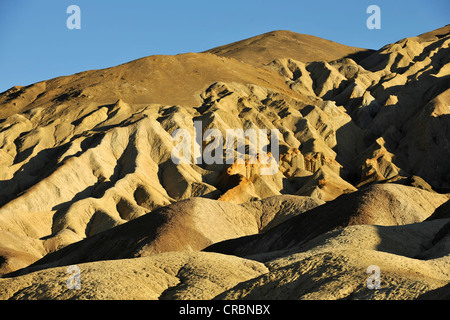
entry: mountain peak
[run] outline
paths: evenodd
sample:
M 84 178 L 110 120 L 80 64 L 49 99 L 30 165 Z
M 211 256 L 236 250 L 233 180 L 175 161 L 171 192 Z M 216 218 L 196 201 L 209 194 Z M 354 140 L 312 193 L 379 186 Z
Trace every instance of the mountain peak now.
M 233 58 L 257 66 L 261 66 L 267 64 L 276 59 L 289 58 L 302 62 L 323 61 L 331 61 L 349 57 L 367 56 L 372 50 L 348 46 L 318 37 L 312 35 L 302 34 L 287 30 L 275 30 L 266 33 L 242 40 L 226 45 L 217 47 L 206 51 L 224 57 Z

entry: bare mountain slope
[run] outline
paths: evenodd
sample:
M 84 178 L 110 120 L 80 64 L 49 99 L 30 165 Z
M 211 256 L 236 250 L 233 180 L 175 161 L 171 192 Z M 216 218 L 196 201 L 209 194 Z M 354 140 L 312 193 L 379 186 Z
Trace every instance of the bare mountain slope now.
M 353 299 L 390 299 L 394 300 L 425 299 L 448 299 L 448 284 L 450 280 L 448 251 L 445 257 L 438 256 L 427 260 L 413 258 L 430 245 L 430 241 L 448 219 L 442 222 L 436 221 L 393 227 L 362 225 L 347 227 L 338 231 L 330 232 L 308 242 L 304 246 L 288 252 L 276 252 L 264 263 L 216 253 L 198 252 L 176 252 L 162 253 L 140 258 L 101 261 L 79 264 L 82 285 L 78 291 L 67 287 L 67 267 L 50 268 L 11 278 L 0 278 L 0 299 L 213 299 Z M 381 271 L 380 289 L 374 290 L 367 288 L 368 267 L 376 265 Z
M 258 233 L 263 230 L 267 230 L 288 219 L 323 203 L 322 201 L 307 197 L 289 196 L 275 196 L 259 201 L 239 205 L 226 202 L 201 198 L 193 198 L 175 203 L 155 210 L 150 213 L 121 225 L 89 237 L 48 255 L 36 262 L 23 272 L 27 272 L 45 267 L 75 264 L 86 262 L 141 257 L 163 252 L 195 250 L 199 251 L 214 243 L 225 240 Z
M 356 60 L 368 55 L 373 51 L 364 49 L 347 46 L 331 41 L 310 35 L 300 34 L 285 30 L 277 30 L 233 43 L 211 49 L 206 52 L 229 58 L 233 58 L 256 66 L 261 66 L 269 63 L 276 59 L 289 58 L 306 63 L 314 61 L 328 61 L 337 60 L 346 57 L 351 57 Z
M 209 299 L 241 282 L 267 272 L 267 268 L 262 263 L 213 253 L 189 252 L 171 252 L 141 258 L 127 259 L 80 264 L 79 268 L 82 275 L 82 284 L 79 290 L 72 290 L 67 285 L 67 267 L 53 268 L 34 273 L 21 277 L 9 279 L 0 279 L 0 299 L 20 300 L 25 299 L 38 300 L 42 299 L 49 300 L 89 299 L 98 300 L 156 300 L 173 299 L 200 300 Z
M 204 250 L 242 256 L 248 256 L 273 251 L 285 250 L 291 247 L 299 245 L 326 232 L 353 225 L 377 225 L 390 226 L 410 224 L 424 221 L 442 204 L 449 199 L 444 195 L 438 195 L 412 187 L 392 184 L 381 184 L 366 187 L 359 191 L 344 195 L 335 200 L 306 212 L 287 221 L 264 233 L 230 240 L 214 244 Z
M 279 75 L 233 60 L 206 53 L 189 53 L 172 56 L 152 56 L 143 58 L 110 68 L 105 69 L 88 71 L 44 81 L 25 87 L 14 87 L 0 95 L 0 118 L 40 107 L 44 108 L 71 104 L 71 113 L 74 113 L 74 105 L 81 103 L 85 106 L 89 104 L 111 104 L 121 99 L 133 105 L 153 103 L 167 105 L 183 105 L 187 107 L 197 107 L 201 102 L 200 94 L 212 84 L 219 81 L 261 85 L 285 93 L 298 97 L 300 96 L 291 90 Z

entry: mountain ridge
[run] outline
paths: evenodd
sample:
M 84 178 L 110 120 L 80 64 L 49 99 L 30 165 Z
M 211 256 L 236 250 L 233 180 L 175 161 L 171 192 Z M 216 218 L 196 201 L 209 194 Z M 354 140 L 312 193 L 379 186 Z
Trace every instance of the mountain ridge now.
M 284 58 L 288 57 L 302 62 L 323 61 L 328 61 L 341 59 L 345 57 L 352 57 L 361 59 L 375 51 L 366 49 L 351 47 L 318 37 L 310 35 L 297 33 L 287 30 L 275 30 L 266 33 L 225 45 L 210 49 L 204 52 L 213 53 L 220 56 L 231 57 L 251 64 L 255 66 L 262 66 L 276 59 Z

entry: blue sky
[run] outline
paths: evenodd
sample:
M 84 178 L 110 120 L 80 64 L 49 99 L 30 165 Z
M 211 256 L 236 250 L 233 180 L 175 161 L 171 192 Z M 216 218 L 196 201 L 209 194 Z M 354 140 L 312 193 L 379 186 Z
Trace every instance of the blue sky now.
M 310 34 L 348 45 L 366 48 L 377 49 L 388 43 L 436 29 L 450 23 L 450 0 L 411 0 L 407 1 L 367 0 L 324 1 L 280 0 L 273 1 L 263 0 L 196 0 L 175 1 L 171 0 L 120 0 L 0 0 L 0 93 L 15 85 L 27 85 L 43 80 L 88 70 L 110 67 L 142 57 L 157 54 L 175 54 L 189 52 L 198 52 L 274 30 L 289 30 L 299 33 Z M 365 25 L 369 16 L 366 12 L 367 6 L 377 4 L 381 10 L 381 30 L 369 30 Z M 66 26 L 66 21 L 70 15 L 66 13 L 67 6 L 77 4 L 81 10 L 81 30 L 69 30 Z

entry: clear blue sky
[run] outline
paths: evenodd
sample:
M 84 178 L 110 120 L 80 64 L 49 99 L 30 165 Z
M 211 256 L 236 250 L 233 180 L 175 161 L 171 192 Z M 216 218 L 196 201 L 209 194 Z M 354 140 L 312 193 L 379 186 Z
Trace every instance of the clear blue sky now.
M 26 85 L 59 76 L 72 74 L 82 71 L 110 67 L 142 57 L 157 54 L 175 54 L 189 52 L 198 52 L 274 30 L 289 30 L 299 33 L 310 34 L 348 45 L 376 49 L 388 43 L 436 29 L 450 23 L 450 0 L 411 0 L 407 1 L 369 0 L 322 1 L 282 0 L 208 0 L 157 0 L 69 0 L 0 0 L 0 93 L 15 85 Z M 367 15 L 366 10 L 371 3 L 381 7 L 381 30 L 369 30 L 366 26 Z M 66 26 L 66 20 L 71 15 L 66 13 L 67 6 L 77 4 L 81 9 L 81 30 L 69 30 Z

